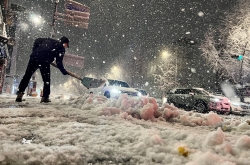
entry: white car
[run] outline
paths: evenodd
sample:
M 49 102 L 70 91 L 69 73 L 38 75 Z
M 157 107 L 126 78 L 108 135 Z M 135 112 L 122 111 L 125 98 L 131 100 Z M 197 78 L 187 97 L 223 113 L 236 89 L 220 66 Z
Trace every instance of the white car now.
M 238 115 L 250 115 L 250 104 L 247 103 L 243 103 L 238 101 L 231 101 L 232 113 Z
M 103 95 L 108 98 L 118 98 L 121 94 L 125 93 L 129 95 L 130 96 L 139 96 L 139 92 L 133 88 L 130 88 L 128 84 L 126 82 L 118 80 L 107 79 L 105 82 L 98 87 L 96 88 L 90 88 L 90 93 L 92 93 L 98 95 Z
M 140 89 L 136 88 L 134 89 L 137 90 L 139 92 L 139 96 L 145 96 L 149 97 L 149 95 L 144 89 Z

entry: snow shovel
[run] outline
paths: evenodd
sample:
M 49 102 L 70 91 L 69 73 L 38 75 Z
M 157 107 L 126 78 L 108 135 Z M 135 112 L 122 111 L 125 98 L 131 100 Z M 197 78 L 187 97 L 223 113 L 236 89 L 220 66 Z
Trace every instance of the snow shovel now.
M 71 71 L 66 70 L 67 72 L 70 76 L 75 78 L 81 81 L 81 82 L 87 89 L 91 88 L 95 88 L 99 87 L 107 81 L 103 79 L 97 79 L 89 77 L 84 77 L 82 78 L 74 73 L 70 72 Z M 57 68 L 58 68 L 56 64 L 55 63 L 51 63 L 51 65 Z

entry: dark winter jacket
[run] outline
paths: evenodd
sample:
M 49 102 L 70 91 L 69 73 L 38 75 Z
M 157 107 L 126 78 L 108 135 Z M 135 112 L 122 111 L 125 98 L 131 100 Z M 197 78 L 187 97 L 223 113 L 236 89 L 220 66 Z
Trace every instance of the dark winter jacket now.
M 61 72 L 65 75 L 67 74 L 67 72 L 64 67 L 63 64 L 63 59 L 65 52 L 65 48 L 63 47 L 63 43 L 60 42 L 56 40 L 49 38 L 37 38 L 34 43 L 33 47 L 33 51 L 31 55 L 31 58 L 34 58 L 43 63 L 52 63 L 56 58 L 56 62 L 57 66 Z

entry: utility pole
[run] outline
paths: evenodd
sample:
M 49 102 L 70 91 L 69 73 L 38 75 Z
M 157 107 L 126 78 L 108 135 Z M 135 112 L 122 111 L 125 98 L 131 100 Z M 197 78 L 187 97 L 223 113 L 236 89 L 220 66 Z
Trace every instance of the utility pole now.
M 243 77 L 243 68 L 244 56 L 246 48 L 248 44 L 248 41 L 247 41 L 244 48 L 242 56 L 243 56 L 241 63 L 240 74 L 240 83 L 242 87 L 242 90 L 240 90 L 240 101 L 243 102 L 244 102 L 244 99 L 243 88 L 244 83 L 243 80 L 244 82 Z
M 176 67 L 175 76 L 175 87 L 177 87 L 177 82 L 178 68 L 178 54 L 176 54 L 176 65 L 175 69 Z
M 55 3 L 53 15 L 52 22 L 52 26 L 51 24 L 52 27 L 51 38 L 54 38 L 55 34 L 55 13 L 57 13 L 57 8 L 59 1 L 60 0 L 56 0 Z

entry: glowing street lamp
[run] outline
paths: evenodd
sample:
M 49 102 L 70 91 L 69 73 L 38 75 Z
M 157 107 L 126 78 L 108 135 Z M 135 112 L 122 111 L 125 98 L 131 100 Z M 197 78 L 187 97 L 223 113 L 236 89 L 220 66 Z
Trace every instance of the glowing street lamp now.
M 30 21 L 34 23 L 36 25 L 34 26 L 41 25 L 43 22 L 44 24 L 44 22 L 43 18 L 39 15 L 35 14 L 31 14 L 30 17 Z
M 166 50 L 162 50 L 160 56 L 161 54 L 161 58 L 164 60 L 167 60 L 170 56 L 174 56 L 170 53 L 168 53 L 170 52 Z M 178 59 L 176 55 L 175 62 L 176 63 L 175 66 L 176 64 L 175 71 L 175 82 L 177 82 L 177 76 L 178 72 L 177 74 L 178 70 Z
M 114 66 L 111 68 L 111 72 L 110 70 L 111 74 L 109 76 L 114 79 L 118 79 L 121 78 L 121 70 L 118 66 Z
M 116 73 L 119 72 L 119 68 L 117 66 L 113 66 L 112 71 L 112 72 Z
M 161 58 L 164 59 L 168 58 L 170 55 L 170 53 L 168 51 L 164 50 L 161 52 Z

